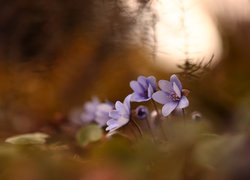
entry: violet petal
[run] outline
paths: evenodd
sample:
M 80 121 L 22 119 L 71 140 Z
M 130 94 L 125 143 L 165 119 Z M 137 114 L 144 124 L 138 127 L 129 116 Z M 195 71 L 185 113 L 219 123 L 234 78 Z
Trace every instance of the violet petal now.
M 177 107 L 178 103 L 176 102 L 169 102 L 167 103 L 163 106 L 162 111 L 163 116 L 167 116 Z

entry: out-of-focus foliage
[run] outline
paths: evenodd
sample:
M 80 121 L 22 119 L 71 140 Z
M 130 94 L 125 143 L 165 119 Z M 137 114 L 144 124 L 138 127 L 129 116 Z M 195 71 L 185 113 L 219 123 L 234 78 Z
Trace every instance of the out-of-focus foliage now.
M 88 125 L 86 126 L 81 128 L 76 135 L 77 140 L 80 145 L 85 146 L 92 142 L 95 142 L 101 139 L 103 135 L 103 130 L 97 125 Z
M 17 136 L 10 137 L 5 140 L 5 142 L 13 144 L 43 144 L 47 141 L 46 140 L 49 136 L 49 135 L 42 133 L 31 133 L 32 134 L 15 135 Z
M 248 155 L 249 143 L 249 136 L 245 133 L 240 133 L 220 135 L 216 135 L 206 123 L 202 122 L 192 122 L 191 120 L 184 121 L 165 123 L 164 126 L 168 126 L 167 135 L 168 141 L 155 144 L 151 139 L 147 137 L 132 141 L 118 134 L 111 137 L 103 139 L 99 142 L 94 144 L 90 144 L 84 147 L 77 146 L 69 142 L 59 143 L 49 142 L 43 145 L 20 145 L 0 144 L 0 152 L 1 180 L 9 179 L 13 180 L 18 179 L 63 179 L 73 179 L 80 180 L 85 179 L 92 180 L 115 179 L 124 180 L 129 179 L 133 180 L 146 179 L 155 179 L 160 180 L 169 179 L 173 180 L 190 179 L 208 180 L 237 179 L 245 179 L 249 178 L 248 172 L 249 166 L 249 159 Z M 99 132 L 97 127 L 95 131 Z

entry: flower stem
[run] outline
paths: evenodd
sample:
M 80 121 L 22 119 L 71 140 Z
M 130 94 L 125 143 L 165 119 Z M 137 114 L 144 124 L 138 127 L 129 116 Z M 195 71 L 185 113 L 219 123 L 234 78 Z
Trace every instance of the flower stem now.
M 165 140 L 167 140 L 167 136 L 164 129 L 162 121 L 160 121 L 160 128 Z M 161 120 L 160 115 L 160 113 L 155 102 L 152 100 L 151 101 L 157 113 L 157 116 L 159 120 Z
M 138 123 L 131 118 L 131 121 L 135 126 L 142 137 L 143 137 L 143 132 Z
M 123 133 L 119 132 L 117 132 L 117 134 L 123 137 L 129 139 L 127 140 L 132 140 L 131 137 L 130 137 L 127 135 Z
M 182 109 L 182 113 L 184 121 L 185 123 L 186 119 L 186 116 L 185 109 Z
M 155 137 L 152 129 L 150 124 L 149 117 L 147 115 L 146 122 L 148 127 L 153 140 L 154 141 L 155 141 Z
M 160 113 L 155 102 L 152 100 L 151 101 L 157 113 L 158 118 L 160 118 Z
M 185 109 L 182 109 L 183 120 L 184 122 L 184 126 L 186 126 L 186 116 Z
M 185 113 L 185 109 L 182 109 L 183 118 L 185 119 L 185 115 L 186 117 Z

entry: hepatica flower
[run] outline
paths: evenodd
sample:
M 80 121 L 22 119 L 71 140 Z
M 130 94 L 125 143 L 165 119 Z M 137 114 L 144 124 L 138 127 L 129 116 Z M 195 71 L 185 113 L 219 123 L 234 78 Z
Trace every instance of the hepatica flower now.
M 81 120 L 85 123 L 88 123 L 94 120 L 96 116 L 95 114 L 97 109 L 97 106 L 100 105 L 100 102 L 98 98 L 97 97 L 93 97 L 92 100 L 93 101 L 89 101 L 85 103 L 83 108 L 83 112 L 81 116 Z
M 95 119 L 96 123 L 102 127 L 106 125 L 107 121 L 110 119 L 109 116 L 109 112 L 112 111 L 113 107 L 114 106 L 110 103 L 103 103 L 99 105 L 98 104 L 95 115 Z
M 168 116 L 170 113 L 176 109 L 182 109 L 186 108 L 189 104 L 189 102 L 186 96 L 186 90 L 182 89 L 182 85 L 180 81 L 176 75 L 172 75 L 170 78 L 170 81 L 162 80 L 159 81 L 159 86 L 161 90 L 153 94 L 152 98 L 157 102 L 164 105 L 162 109 L 162 112 L 163 116 Z
M 137 81 L 131 81 L 130 83 L 130 87 L 133 89 L 134 93 L 132 94 L 131 101 L 136 102 L 142 102 L 150 100 L 152 98 L 152 94 L 157 91 L 156 90 L 157 86 L 155 77 L 151 76 L 147 77 L 143 76 L 139 76 L 137 79 Z
M 84 104 L 84 110 L 81 116 L 81 118 L 82 122 L 86 123 L 95 122 L 102 127 L 106 125 L 106 123 L 109 119 L 109 113 L 113 108 L 113 104 L 111 103 L 101 103 L 98 98 L 94 97 L 93 96 L 92 101 L 89 101 Z
M 109 114 L 110 119 L 107 122 L 107 126 L 106 131 L 112 132 L 123 126 L 129 122 L 130 118 L 130 112 L 131 114 L 130 105 L 131 95 L 128 95 L 125 99 L 123 103 L 119 101 L 118 100 L 115 104 L 115 110 L 112 110 Z

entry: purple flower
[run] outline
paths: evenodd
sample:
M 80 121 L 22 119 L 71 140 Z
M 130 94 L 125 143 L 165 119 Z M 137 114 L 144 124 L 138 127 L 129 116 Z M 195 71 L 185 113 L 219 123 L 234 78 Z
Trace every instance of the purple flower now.
M 146 118 L 147 118 L 147 117 L 149 113 L 148 108 L 144 106 L 138 106 L 135 111 L 136 115 L 137 118 L 142 120 Z
M 96 116 L 95 113 L 96 115 L 97 106 L 100 105 L 100 102 L 98 98 L 97 97 L 93 97 L 92 100 L 93 101 L 89 101 L 85 103 L 83 108 L 83 112 L 81 116 L 81 120 L 85 123 L 88 123 L 94 120 Z
M 110 118 L 109 117 L 109 112 L 111 112 L 113 108 L 113 105 L 110 103 L 103 103 L 99 105 L 98 105 L 96 110 L 95 117 L 95 122 L 102 127 L 105 126 L 107 122 Z
M 157 102 L 164 105 L 162 109 L 162 112 L 163 116 L 168 116 L 173 110 L 177 109 L 181 109 L 186 108 L 189 104 L 189 102 L 186 96 L 185 97 L 185 93 L 187 90 L 182 89 L 182 85 L 180 81 L 176 75 L 172 75 L 170 78 L 170 81 L 162 80 L 159 81 L 159 86 L 161 90 L 153 94 L 153 99 Z
M 109 102 L 103 103 L 101 103 L 97 97 L 93 97 L 92 100 L 93 101 L 89 101 L 84 104 L 84 110 L 82 114 L 81 115 L 81 119 L 83 123 L 87 123 L 94 122 L 94 121 L 99 125 L 102 127 L 106 125 L 106 123 L 109 119 L 109 113 L 113 108 L 113 104 Z
M 131 114 L 130 105 L 131 95 L 128 95 L 125 99 L 123 103 L 122 103 L 119 101 L 118 100 L 115 104 L 115 110 L 112 110 L 109 114 L 110 119 L 107 122 L 107 126 L 106 131 L 112 132 L 123 126 L 129 122 L 130 118 L 130 112 Z
M 151 76 L 147 77 L 143 76 L 139 76 L 137 79 L 137 81 L 131 81 L 130 83 L 130 87 L 133 89 L 134 93 L 132 94 L 131 101 L 136 102 L 142 102 L 150 100 L 152 98 L 152 94 L 157 91 L 156 90 L 157 86 L 155 77 Z

